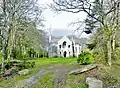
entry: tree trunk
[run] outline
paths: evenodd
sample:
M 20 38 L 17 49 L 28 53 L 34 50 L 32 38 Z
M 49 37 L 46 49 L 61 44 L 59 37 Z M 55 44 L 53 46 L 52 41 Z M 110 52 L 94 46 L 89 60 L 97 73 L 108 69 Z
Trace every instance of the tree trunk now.
M 3 8 L 4 20 L 4 25 L 2 31 L 2 65 L 1 72 L 3 75 L 4 71 L 4 65 L 5 53 L 5 48 L 6 36 L 6 30 L 5 32 L 6 28 L 6 0 L 3 0 Z
M 111 63 L 112 56 L 112 52 L 111 41 L 111 37 L 110 37 L 107 42 L 107 53 L 108 61 L 108 65 L 111 66 L 112 62 Z
M 116 50 L 115 49 L 115 39 L 116 37 L 114 32 L 112 39 L 112 51 Z
M 2 64 L 1 73 L 4 73 L 4 65 L 5 53 L 5 40 L 4 36 L 2 38 Z M 4 34 L 2 33 L 3 36 Z
M 113 31 L 113 32 L 111 44 L 112 52 L 112 58 L 116 59 L 115 58 L 114 55 L 115 55 L 114 51 L 115 53 L 115 49 L 116 37 L 116 30 Z

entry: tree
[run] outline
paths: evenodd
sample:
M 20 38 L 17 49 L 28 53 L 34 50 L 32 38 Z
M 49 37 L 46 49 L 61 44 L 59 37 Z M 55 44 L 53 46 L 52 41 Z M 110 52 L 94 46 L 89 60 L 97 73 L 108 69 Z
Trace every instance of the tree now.
M 100 24 L 104 34 L 107 41 L 106 46 L 107 44 L 107 51 L 108 63 L 111 67 L 111 60 L 112 54 L 115 48 L 114 49 L 115 43 L 115 34 L 117 25 L 116 23 L 116 19 L 118 18 L 115 18 L 117 14 L 118 13 L 117 8 L 119 8 L 120 1 L 118 0 L 107 0 L 109 1 L 103 0 L 96 0 L 97 3 L 95 4 L 89 0 L 53 0 L 54 4 L 51 5 L 51 9 L 52 8 L 56 11 L 63 11 L 75 13 L 79 13 L 79 12 L 83 11 L 89 15 L 87 16 L 89 16 L 99 23 Z M 98 13 L 94 13 L 96 14 L 94 15 L 91 13 L 96 11 Z M 97 5 L 97 6 L 95 9 L 94 6 Z M 96 16 L 97 15 L 99 16 Z
M 13 1 L 9 0 L 8 1 L 8 6 L 9 8 L 7 10 L 9 14 L 9 18 L 8 18 L 10 21 L 10 30 L 9 28 L 10 32 L 8 34 L 10 35 L 7 37 L 11 39 L 8 39 L 8 42 L 10 42 L 9 45 L 10 43 L 9 53 L 10 51 L 9 55 L 10 53 L 9 57 L 11 54 L 12 50 L 14 50 L 15 46 L 15 39 L 16 35 L 18 35 L 17 31 L 18 32 L 19 31 L 23 31 L 23 33 L 27 31 L 25 30 L 27 30 L 30 23 L 34 23 L 38 24 L 38 21 L 40 24 L 42 20 L 38 17 L 41 17 L 42 10 L 40 9 L 39 8 L 36 3 L 36 0 L 11 0 Z
M 43 21 L 42 16 L 43 9 L 37 5 L 37 0 L 2 0 L 2 3 L 0 0 L 0 12 L 1 10 L 0 17 L 1 15 L 0 20 L 1 30 L 2 46 L 2 58 L 3 56 L 2 63 L 2 72 L 4 68 L 4 59 L 11 58 L 13 58 L 13 51 L 18 49 L 18 44 L 22 48 L 24 47 L 22 43 L 23 43 L 23 40 L 22 39 L 25 32 L 26 34 L 26 32 L 30 27 L 32 24 L 32 28 L 34 26 L 34 29 L 37 30 L 37 26 L 36 25 L 43 26 L 42 21 Z M 33 25 L 34 23 L 35 25 Z
M 1 73 L 4 73 L 4 66 L 5 52 L 5 45 L 6 33 L 5 35 L 6 31 L 6 0 L 2 0 L 4 1 L 0 3 L 3 3 L 3 7 L 2 5 L 3 9 L 2 8 L 3 13 L 2 15 L 3 15 L 2 21 L 3 21 L 2 29 L 1 29 L 2 43 L 2 66 Z
M 97 31 L 95 30 L 100 28 L 100 23 L 97 21 L 92 17 L 88 15 L 86 19 L 85 20 L 85 28 L 88 32 L 89 30 L 92 31 Z M 100 2 L 98 1 L 100 0 L 96 0 L 92 3 L 94 4 L 91 12 L 91 15 L 97 18 L 98 20 L 100 17 L 98 10 L 99 9 L 102 10 L 104 8 L 98 8 L 100 6 L 98 6 Z M 98 9 L 96 9 L 97 7 Z M 104 13 L 104 12 L 103 11 L 103 13 Z

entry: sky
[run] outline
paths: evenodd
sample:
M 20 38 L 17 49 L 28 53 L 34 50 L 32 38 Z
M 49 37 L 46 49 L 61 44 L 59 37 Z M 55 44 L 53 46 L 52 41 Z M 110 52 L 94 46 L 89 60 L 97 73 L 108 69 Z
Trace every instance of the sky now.
M 39 0 L 39 4 L 47 7 L 47 8 L 43 13 L 43 15 L 46 21 L 44 22 L 45 28 L 46 30 L 50 28 L 51 28 L 53 35 L 58 36 L 62 35 L 61 36 L 69 35 L 73 34 L 73 32 L 76 28 L 78 26 L 70 26 L 69 24 L 72 22 L 74 22 L 78 20 L 83 21 L 86 17 L 87 16 L 84 12 L 76 13 L 77 14 L 68 12 L 63 12 L 59 14 L 57 14 L 50 9 L 47 5 L 48 4 L 49 4 L 53 1 L 51 0 Z M 84 33 L 81 35 L 85 36 L 89 36 Z

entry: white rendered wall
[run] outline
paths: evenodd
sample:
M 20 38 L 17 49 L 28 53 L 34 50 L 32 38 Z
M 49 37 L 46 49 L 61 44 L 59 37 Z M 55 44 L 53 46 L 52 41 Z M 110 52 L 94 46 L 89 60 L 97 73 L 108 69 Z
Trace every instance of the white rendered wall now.
M 72 42 L 65 36 L 59 40 L 58 43 L 57 47 L 58 49 L 58 54 L 60 57 L 60 53 L 61 51 L 61 56 L 64 57 L 64 52 L 66 51 L 67 52 L 66 57 L 70 57 L 72 54 Z M 62 47 L 64 41 L 66 41 L 66 45 L 63 49 L 63 45 Z M 61 45 L 61 48 L 58 46 Z M 71 45 L 70 46 L 70 47 L 67 46 Z
M 64 52 L 66 51 L 67 52 L 66 57 L 72 57 L 73 55 L 72 42 L 73 41 L 71 41 L 65 36 L 63 37 L 58 41 L 57 48 L 57 52 L 60 57 L 64 57 Z M 74 44 L 74 50 L 75 56 L 77 56 L 78 58 L 78 56 L 81 52 L 81 46 L 79 44 L 75 44 L 75 42 L 73 42 Z M 66 41 L 66 47 L 62 48 L 64 47 L 62 46 L 64 41 Z M 61 44 L 61 48 L 59 47 Z M 70 47 L 67 46 L 71 45 L 70 46 Z M 77 47 L 77 52 L 76 50 Z M 61 51 L 61 56 L 60 54 Z

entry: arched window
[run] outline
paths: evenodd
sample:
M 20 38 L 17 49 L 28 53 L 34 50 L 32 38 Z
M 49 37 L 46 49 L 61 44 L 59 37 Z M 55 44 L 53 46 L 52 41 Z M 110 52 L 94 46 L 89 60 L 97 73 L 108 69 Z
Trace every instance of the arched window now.
M 64 41 L 63 44 L 63 48 L 67 47 L 66 46 L 66 41 Z
M 70 48 L 70 45 L 68 45 L 68 48 Z
M 61 48 L 61 45 L 59 45 L 59 48 Z

